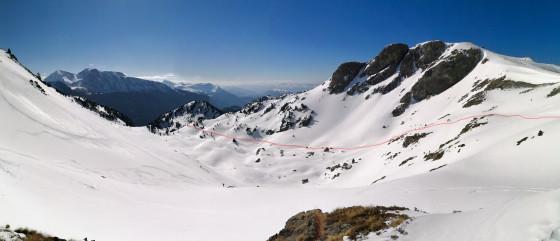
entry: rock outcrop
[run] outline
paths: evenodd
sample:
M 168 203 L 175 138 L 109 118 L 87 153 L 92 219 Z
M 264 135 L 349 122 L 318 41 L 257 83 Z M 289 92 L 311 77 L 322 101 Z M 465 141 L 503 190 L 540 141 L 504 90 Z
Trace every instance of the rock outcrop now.
M 418 45 L 410 49 L 404 44 L 392 44 L 383 49 L 366 67 L 361 76 L 362 77 L 367 77 L 366 81 L 354 85 L 347 93 L 351 95 L 358 93 L 362 93 L 368 90 L 370 86 L 374 86 L 396 74 L 398 74 L 395 78 L 385 85 L 380 86 L 375 88 L 374 93 L 387 94 L 399 86 L 404 79 L 411 76 L 419 69 L 423 71 L 429 68 L 438 60 L 448 47 L 447 44 L 441 41 L 430 41 Z
M 441 93 L 457 83 L 472 71 L 482 58 L 483 54 L 481 50 L 476 48 L 472 48 L 470 49 L 453 51 L 453 53 L 445 59 L 426 71 L 424 74 L 412 88 L 412 95 L 415 100 L 419 101 L 431 96 L 433 96 Z
M 178 108 L 164 114 L 159 117 L 155 120 L 150 123 L 147 127 L 154 133 L 163 131 L 167 134 L 175 131 L 184 126 L 190 122 L 195 122 L 199 123 L 205 119 L 213 119 L 223 114 L 223 112 L 209 103 L 205 101 L 192 101 Z
M 352 240 L 365 236 L 372 232 L 376 232 L 390 228 L 395 228 L 411 218 L 401 212 L 408 209 L 397 207 L 386 207 L 378 206 L 372 207 L 355 206 L 351 207 L 337 209 L 329 213 L 325 213 L 318 209 L 298 213 L 287 221 L 285 227 L 278 233 L 269 238 L 268 241 L 321 241 L 325 240 L 332 241 L 342 241 L 345 237 Z
M 416 47 L 411 49 L 405 56 L 402 61 L 399 69 L 400 73 L 400 76 L 408 77 L 415 73 L 418 68 L 425 70 L 429 67 L 443 54 L 447 47 L 447 46 L 444 42 L 435 40 L 437 41 L 431 41 L 421 44 Z
M 350 82 L 357 76 L 360 71 L 365 65 L 364 63 L 356 62 L 347 62 L 342 64 L 337 68 L 333 74 L 329 85 L 329 89 L 330 93 L 335 93 L 335 94 L 343 92 Z
M 400 43 L 394 43 L 396 44 L 391 44 L 385 47 L 373 60 L 369 62 L 365 69 L 364 74 L 365 75 L 371 76 L 375 74 L 388 67 L 399 65 L 398 64 L 409 50 L 408 45 Z
M 395 74 L 397 71 L 399 64 L 409 50 L 408 46 L 406 44 L 396 43 L 397 44 L 392 44 L 384 48 L 366 67 L 363 74 L 368 76 L 366 83 L 370 85 L 375 85 Z

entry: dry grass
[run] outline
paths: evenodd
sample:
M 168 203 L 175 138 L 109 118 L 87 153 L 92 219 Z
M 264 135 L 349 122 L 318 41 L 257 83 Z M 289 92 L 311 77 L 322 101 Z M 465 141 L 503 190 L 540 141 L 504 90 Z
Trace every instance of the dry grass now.
M 404 210 L 403 208 L 393 207 L 374 207 L 354 206 L 352 207 L 337 209 L 327 215 L 327 227 L 329 227 L 326 232 L 328 241 L 342 240 L 342 237 L 347 236 L 351 239 L 356 239 L 357 237 L 391 227 L 388 223 L 392 224 L 401 223 L 399 220 L 405 220 L 409 218 L 405 215 L 393 213 L 396 211 Z
M 24 237 L 23 241 L 66 241 L 65 239 L 57 238 L 59 237 L 54 237 L 38 232 L 38 231 L 26 228 L 19 228 L 15 230 L 13 230 L 17 233 L 24 234 L 25 238 Z
M 67 241 L 66 239 L 62 239 L 55 236 L 51 236 L 32 229 L 26 228 L 18 228 L 12 231 L 10 228 L 10 225 L 6 225 L 2 228 L 0 228 L 0 230 L 7 231 L 7 232 L 20 235 L 21 238 L 17 240 L 26 241 Z M 76 241 L 74 240 L 67 240 L 70 241 Z
M 396 228 L 410 218 L 406 215 L 399 212 L 407 209 L 399 207 L 384 207 L 376 206 L 372 207 L 358 206 L 352 206 L 354 207 L 340 208 L 328 213 L 324 213 L 320 210 L 313 210 L 299 213 L 288 220 L 285 227 L 277 234 L 271 237 L 269 241 L 334 241 L 342 241 L 344 237 L 348 237 L 353 240 L 371 233 L 390 228 Z

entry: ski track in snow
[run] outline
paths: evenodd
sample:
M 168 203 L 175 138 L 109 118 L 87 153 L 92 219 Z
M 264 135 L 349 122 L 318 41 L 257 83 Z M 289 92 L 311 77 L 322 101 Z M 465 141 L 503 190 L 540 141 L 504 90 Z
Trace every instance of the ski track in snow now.
M 257 143 L 268 144 L 272 146 L 286 147 L 288 148 L 312 150 L 321 150 L 327 148 L 334 150 L 341 150 L 345 151 L 356 150 L 371 148 L 386 144 L 405 135 L 415 132 L 428 129 L 439 126 L 447 125 L 451 125 L 476 118 L 489 117 L 518 118 L 524 120 L 547 120 L 549 119 L 560 120 L 560 116 L 551 115 L 545 116 L 530 116 L 519 114 L 486 113 L 488 114 L 482 114 L 472 115 L 453 120 L 449 120 L 441 122 L 435 122 L 427 124 L 422 127 L 411 129 L 382 141 L 372 144 L 350 147 L 336 147 L 328 146 L 316 147 L 304 145 L 292 144 L 288 144 L 256 139 L 228 135 L 224 133 L 209 130 L 193 125 L 190 123 L 185 126 L 192 128 L 205 133 L 210 133 L 214 135 L 224 137 L 228 139 L 248 142 L 251 143 Z
M 425 211 L 405 227 L 408 234 L 397 240 L 432 241 L 464 240 L 475 241 L 557 241 L 560 223 L 560 164 L 556 143 L 560 127 L 556 110 L 560 99 L 544 97 L 554 86 L 547 86 L 523 96 L 512 91 L 488 92 L 488 104 L 465 110 L 457 100 L 466 92 L 470 94 L 475 80 L 500 77 L 505 73 L 514 80 L 527 81 L 534 84 L 557 82 L 559 75 L 538 70 L 528 71 L 503 58 L 485 50 L 489 63 L 479 65 L 473 73 L 439 96 L 415 103 L 402 116 L 393 117 L 390 113 L 402 94 L 419 79 L 421 71 L 402 82 L 402 90 L 375 96 L 368 102 L 360 95 L 352 96 L 332 95 L 317 88 L 301 94 L 309 108 L 316 111 L 319 123 L 312 127 L 280 132 L 263 139 L 244 136 L 234 128 L 223 130 L 238 123 L 233 118 L 241 117 L 240 123 L 270 129 L 276 128 L 282 115 L 273 111 L 264 117 L 230 116 L 207 122 L 221 129 L 209 130 L 188 124 L 185 133 L 172 136 L 155 136 L 145 128 L 130 128 L 111 123 L 44 86 L 47 97 L 28 83 L 33 76 L 0 52 L 0 124 L 0 201 L 0 225 L 9 224 L 15 227 L 28 227 L 66 238 L 127 241 L 176 240 L 220 241 L 224 240 L 263 241 L 282 228 L 289 217 L 301 211 L 319 208 L 325 211 L 353 205 L 396 205 Z M 467 146 L 463 149 L 447 146 L 440 160 L 427 160 L 421 156 L 434 150 L 444 141 L 454 137 L 459 123 L 482 117 L 492 118 L 492 123 L 456 140 Z M 432 128 L 429 136 L 408 148 L 398 143 L 380 147 L 404 135 Z M 287 148 L 256 148 L 252 145 L 236 145 L 219 138 Z M 316 150 L 327 148 L 341 152 L 322 152 L 302 156 L 297 150 Z M 277 101 L 296 106 L 305 102 L 292 96 Z M 201 132 L 213 134 L 221 140 L 198 138 Z M 377 237 L 373 233 L 370 240 L 388 240 L 390 236 Z M 500 106 L 496 113 L 487 110 L 490 105 Z M 521 138 L 530 138 L 520 146 L 514 144 Z M 458 44 L 454 48 L 471 48 L 468 44 Z M 533 105 L 527 104 L 532 97 L 537 98 Z M 298 141 L 311 145 L 293 144 L 289 141 Z M 351 168 L 341 170 L 342 162 Z M 535 133 L 542 128 L 544 136 Z

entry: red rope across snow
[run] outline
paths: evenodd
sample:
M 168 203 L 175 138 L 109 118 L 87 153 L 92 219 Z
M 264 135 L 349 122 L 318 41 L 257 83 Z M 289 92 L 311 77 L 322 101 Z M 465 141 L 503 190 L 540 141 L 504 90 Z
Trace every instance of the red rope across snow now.
M 412 132 L 416 132 L 438 126 L 447 125 L 452 125 L 457 123 L 475 118 L 487 117 L 489 116 L 509 118 L 518 118 L 526 120 L 560 119 L 560 116 L 556 116 L 552 115 L 548 116 L 529 116 L 518 114 L 511 114 L 489 113 L 487 114 L 481 114 L 468 116 L 453 120 L 448 120 L 430 123 L 421 127 L 410 129 L 398 135 L 396 135 L 385 140 L 371 144 L 349 147 L 332 147 L 328 146 L 316 147 L 304 145 L 279 143 L 261 139 L 233 136 L 223 133 L 205 129 L 191 124 L 187 124 L 188 127 L 201 131 L 205 133 L 209 133 L 215 136 L 218 136 L 233 140 L 254 143 L 268 144 L 272 146 L 291 148 L 314 150 L 322 150 L 326 148 L 330 150 L 355 150 L 371 148 L 386 144 L 400 137 L 408 134 Z

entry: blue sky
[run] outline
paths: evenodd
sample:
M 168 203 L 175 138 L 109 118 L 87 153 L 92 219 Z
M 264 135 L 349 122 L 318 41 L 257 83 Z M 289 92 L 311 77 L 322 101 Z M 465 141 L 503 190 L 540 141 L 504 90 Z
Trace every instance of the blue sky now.
M 165 76 L 172 79 L 192 81 L 212 81 L 224 83 L 277 82 L 319 82 L 328 78 L 339 63 L 350 60 L 365 61 L 373 57 L 383 46 L 393 42 L 403 42 L 410 45 L 432 39 L 439 39 L 450 42 L 467 41 L 483 46 L 496 52 L 514 56 L 528 56 L 539 62 L 560 64 L 560 1 L 399 1 L 373 1 L 357 0 L 335 1 L 275 0 L 265 1 L 219 0 L 183 1 L 159 0 L 155 1 L 139 0 L 134 1 L 114 0 L 25 0 L 0 0 L 1 17 L 0 26 L 0 47 L 12 49 L 24 63 L 37 72 L 48 73 L 60 69 L 76 72 L 87 67 L 121 71 L 133 76 Z

